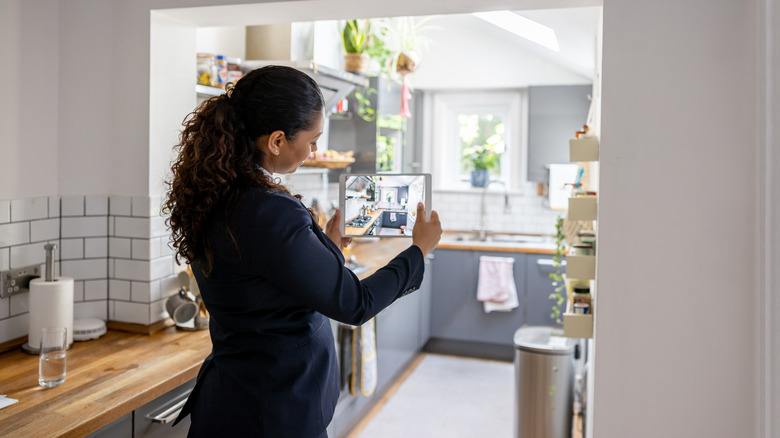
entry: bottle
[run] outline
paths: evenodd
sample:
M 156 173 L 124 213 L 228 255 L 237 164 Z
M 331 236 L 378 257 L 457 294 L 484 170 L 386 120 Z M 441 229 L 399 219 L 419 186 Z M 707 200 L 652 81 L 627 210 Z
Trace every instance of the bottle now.
M 580 303 L 588 305 L 585 308 L 587 314 L 591 305 L 591 301 L 590 288 L 588 287 L 576 286 L 578 287 L 573 287 L 573 307 L 583 308 L 585 306 L 575 306 Z
M 227 82 L 228 70 L 228 63 L 226 57 L 222 55 L 218 55 L 216 63 L 217 63 L 217 87 L 224 88 Z

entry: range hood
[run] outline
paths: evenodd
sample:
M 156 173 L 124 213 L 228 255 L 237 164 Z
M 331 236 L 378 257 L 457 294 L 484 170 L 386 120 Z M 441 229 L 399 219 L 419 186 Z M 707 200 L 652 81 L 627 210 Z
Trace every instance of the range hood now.
M 331 109 L 343 98 L 349 95 L 358 86 L 366 88 L 370 85 L 366 77 L 343 71 L 326 67 L 310 61 L 268 60 L 247 60 L 241 62 L 241 69 L 245 72 L 269 65 L 282 65 L 295 68 L 305 73 L 314 79 L 321 89 L 325 102 L 325 109 L 326 113 L 330 113 Z

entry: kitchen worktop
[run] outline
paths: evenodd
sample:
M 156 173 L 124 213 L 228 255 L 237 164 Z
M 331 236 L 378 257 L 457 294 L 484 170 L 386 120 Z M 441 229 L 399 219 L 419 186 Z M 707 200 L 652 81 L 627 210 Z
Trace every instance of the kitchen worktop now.
M 208 331 L 182 331 L 170 327 L 151 336 L 111 330 L 100 339 L 83 342 L 75 342 L 68 352 L 66 381 L 58 387 L 47 389 L 38 386 L 38 357 L 25 354 L 18 349 L 0 354 L 0 393 L 19 402 L 0 410 L 0 437 L 82 437 L 103 427 L 195 377 L 203 360 L 212 351 Z M 350 250 L 362 264 L 371 268 L 359 275 L 361 279 L 370 275 L 412 244 L 410 239 L 374 239 L 355 240 Z
M 555 254 L 555 245 L 554 240 L 540 236 L 527 236 L 507 234 L 502 234 L 488 233 L 488 238 L 495 238 L 499 236 L 506 237 L 513 237 L 518 239 L 511 241 L 503 241 L 491 240 L 481 241 L 473 238 L 475 233 L 471 232 L 445 231 L 436 249 L 451 249 L 481 251 L 514 252 L 541 254 Z M 526 236 L 528 240 L 522 240 Z

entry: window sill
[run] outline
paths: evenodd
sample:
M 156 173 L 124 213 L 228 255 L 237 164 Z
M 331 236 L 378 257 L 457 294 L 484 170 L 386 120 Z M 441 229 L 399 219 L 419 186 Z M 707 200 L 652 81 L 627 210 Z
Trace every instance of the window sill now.
M 460 187 L 454 187 L 443 188 L 434 186 L 433 191 L 434 193 L 455 194 L 482 194 L 485 190 L 482 188 L 477 188 L 468 186 Z M 507 193 L 502 185 L 495 184 L 488 187 L 488 192 L 492 194 L 503 194 Z M 525 190 L 519 189 L 510 189 L 508 192 L 509 195 L 514 196 L 518 195 L 522 196 L 527 194 Z

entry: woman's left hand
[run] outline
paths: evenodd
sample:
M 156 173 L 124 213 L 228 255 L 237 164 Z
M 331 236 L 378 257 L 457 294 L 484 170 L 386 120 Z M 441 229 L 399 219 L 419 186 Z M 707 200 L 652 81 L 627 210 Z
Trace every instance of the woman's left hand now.
M 339 249 L 343 251 L 343 249 L 351 243 L 352 239 L 353 238 L 343 237 L 339 226 L 339 222 L 341 218 L 340 210 L 336 210 L 334 214 L 331 219 L 327 223 L 325 229 L 325 234 L 336 244 Z

